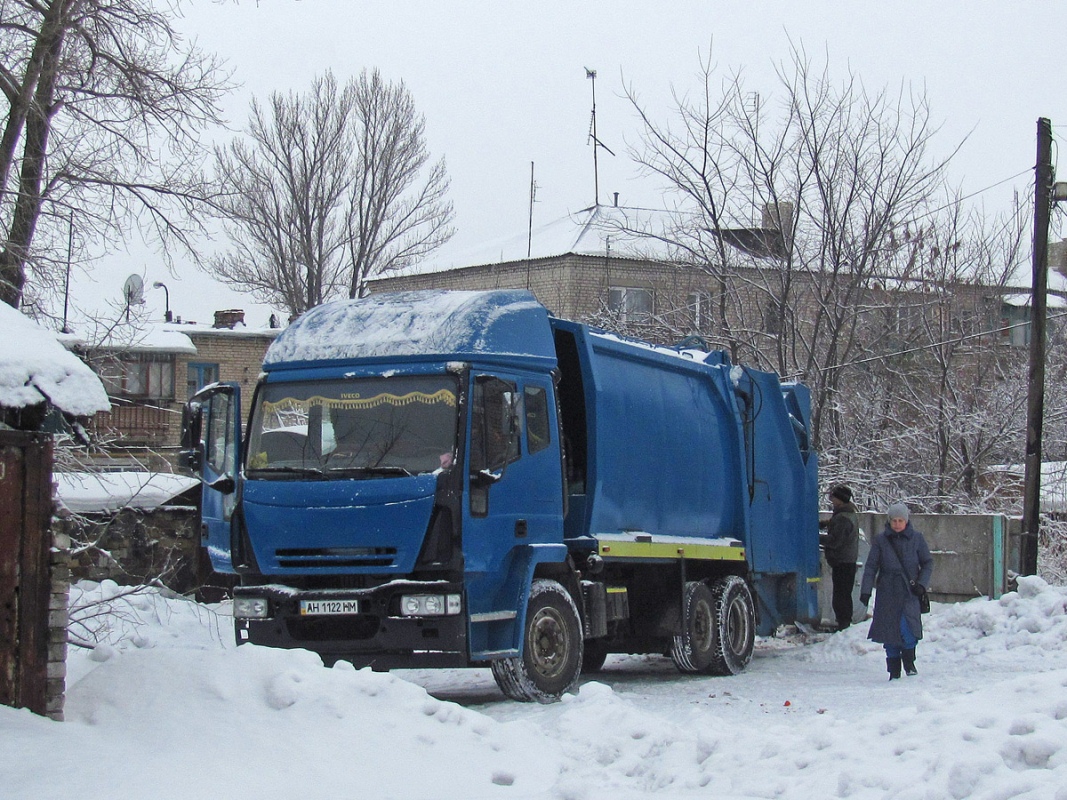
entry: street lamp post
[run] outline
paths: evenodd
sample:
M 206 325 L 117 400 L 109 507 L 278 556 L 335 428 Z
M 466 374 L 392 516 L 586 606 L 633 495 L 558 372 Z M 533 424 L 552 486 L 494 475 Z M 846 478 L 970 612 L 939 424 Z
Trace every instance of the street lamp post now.
M 153 284 L 153 288 L 162 288 L 165 293 L 165 322 L 172 322 L 172 314 L 169 303 L 169 289 L 164 283 L 157 281 Z

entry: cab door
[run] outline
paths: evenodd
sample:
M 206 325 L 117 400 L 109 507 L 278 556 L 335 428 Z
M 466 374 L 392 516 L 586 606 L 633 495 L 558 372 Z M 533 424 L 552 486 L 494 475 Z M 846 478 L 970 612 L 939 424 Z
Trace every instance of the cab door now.
M 241 443 L 241 407 L 239 386 L 235 384 L 214 384 L 198 392 L 187 404 L 183 429 L 183 465 L 199 473 L 202 482 L 201 519 L 201 545 L 207 549 L 214 571 L 233 573 L 232 553 L 232 519 L 237 501 Z
M 558 437 L 549 435 L 556 421 L 551 381 L 546 377 L 531 384 L 527 375 L 499 373 L 472 375 L 466 497 L 463 522 L 463 549 L 466 574 L 468 610 L 470 614 L 469 639 L 472 659 L 517 652 L 519 621 L 535 548 L 562 542 L 562 475 Z

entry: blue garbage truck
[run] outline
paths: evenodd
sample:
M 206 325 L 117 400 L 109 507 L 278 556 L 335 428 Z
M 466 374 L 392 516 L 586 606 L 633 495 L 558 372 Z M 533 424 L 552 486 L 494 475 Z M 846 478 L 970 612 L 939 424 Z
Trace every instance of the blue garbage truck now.
M 598 671 L 609 653 L 664 654 L 684 673 L 736 674 L 751 660 L 756 635 L 769 635 L 786 622 L 816 622 L 819 577 L 817 459 L 809 438 L 810 397 L 806 387 L 736 364 L 724 352 L 657 346 L 554 317 L 527 290 L 394 292 L 321 305 L 300 316 L 270 345 L 245 425 L 238 385 L 217 383 L 198 391 L 185 407 L 182 461 L 202 477 L 201 538 L 216 572 L 236 573 L 233 606 L 237 643 L 313 650 L 329 665 L 341 659 L 372 668 L 489 667 L 504 695 L 515 700 L 549 702 L 574 688 L 582 672 Z

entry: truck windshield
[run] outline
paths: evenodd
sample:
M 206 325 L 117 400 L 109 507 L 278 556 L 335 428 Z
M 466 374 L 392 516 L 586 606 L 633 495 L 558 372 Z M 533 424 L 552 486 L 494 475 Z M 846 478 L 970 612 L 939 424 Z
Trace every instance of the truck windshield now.
M 403 376 L 292 383 L 266 384 L 259 392 L 250 429 L 246 472 L 249 479 L 284 478 L 298 480 L 394 477 L 430 472 L 451 466 L 455 459 L 457 423 L 457 379 L 446 375 Z

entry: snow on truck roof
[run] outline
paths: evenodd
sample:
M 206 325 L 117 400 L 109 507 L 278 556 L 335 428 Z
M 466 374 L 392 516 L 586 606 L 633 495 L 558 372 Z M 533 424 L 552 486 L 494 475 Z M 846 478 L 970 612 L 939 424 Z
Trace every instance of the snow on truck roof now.
M 265 370 L 309 362 L 402 357 L 450 356 L 489 357 L 496 355 L 520 356 L 555 361 L 555 353 L 547 311 L 530 292 L 522 290 L 474 291 L 427 290 L 374 294 L 365 298 L 324 304 L 306 312 L 281 333 L 267 351 L 264 361 Z

